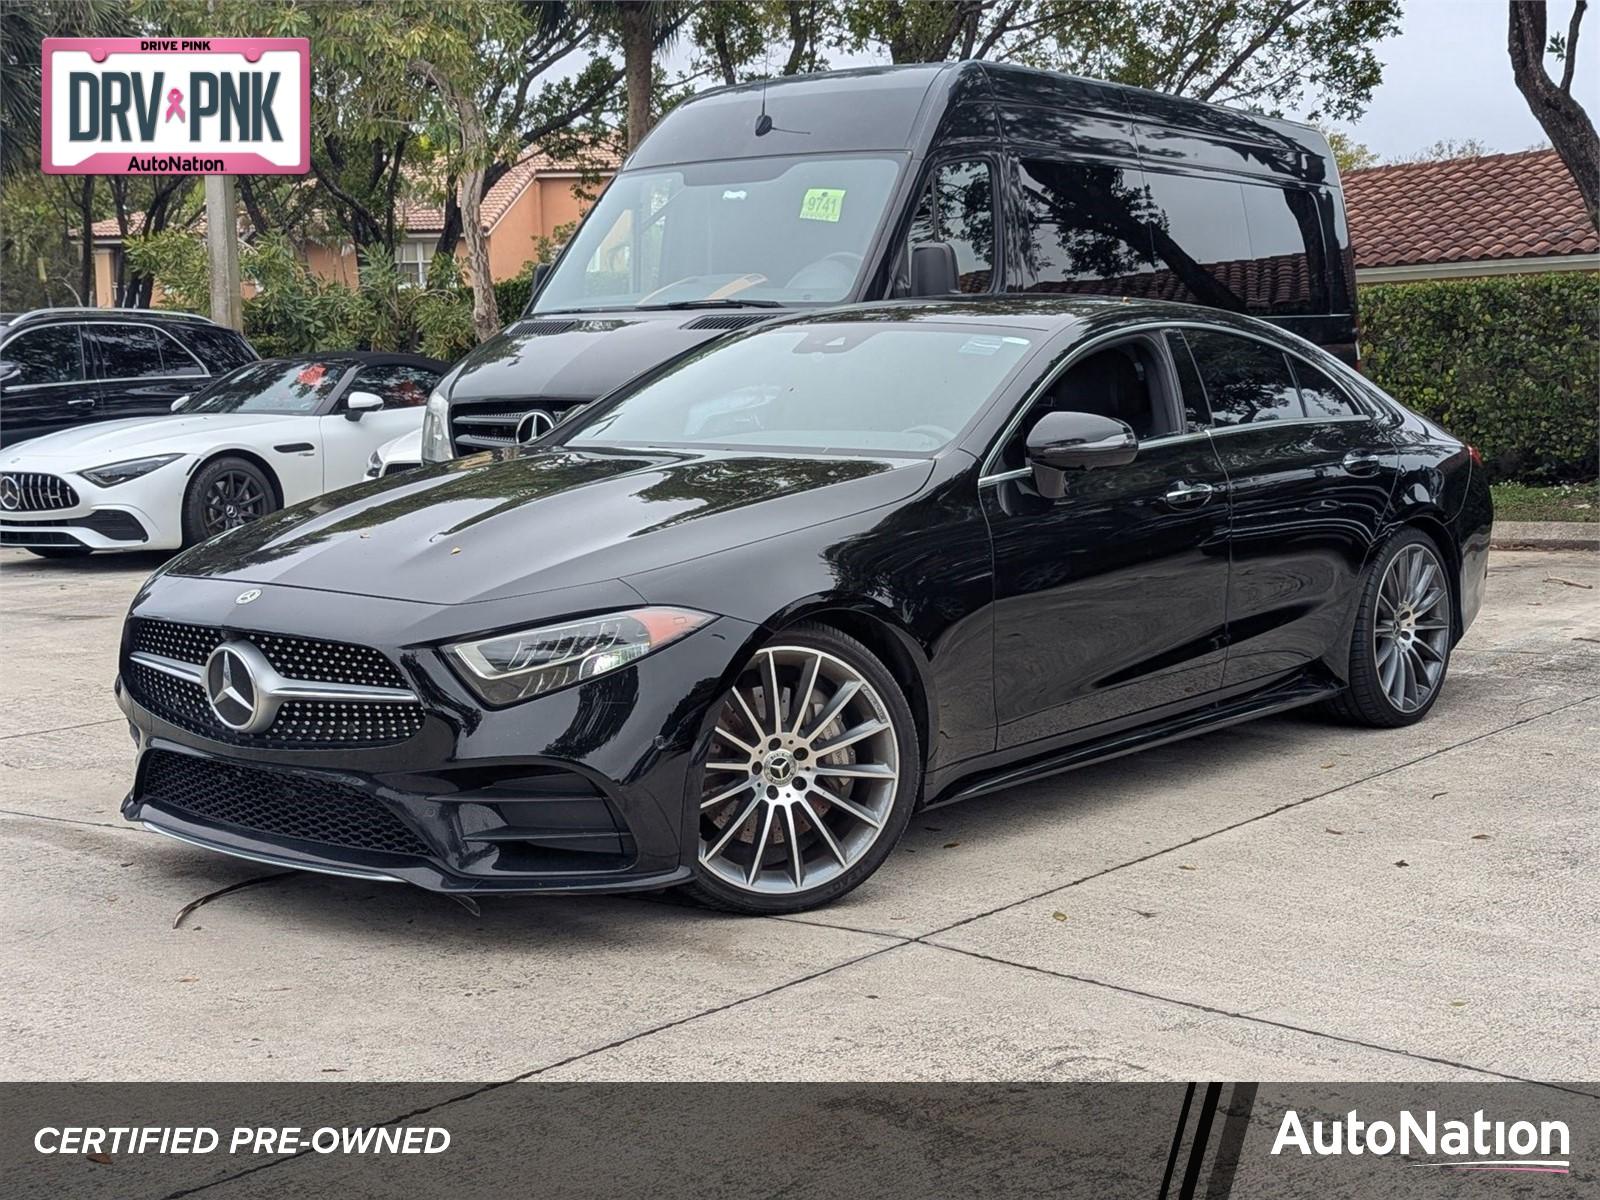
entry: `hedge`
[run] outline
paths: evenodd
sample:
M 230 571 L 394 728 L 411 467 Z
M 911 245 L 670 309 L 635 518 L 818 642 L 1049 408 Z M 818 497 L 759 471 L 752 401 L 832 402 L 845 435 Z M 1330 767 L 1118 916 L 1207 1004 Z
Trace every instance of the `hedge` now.
M 1426 415 L 1480 449 L 1493 478 L 1545 483 L 1595 479 L 1600 400 L 1600 275 L 1583 271 L 1363 286 L 1359 299 L 1363 366 L 1368 376 L 1406 405 Z

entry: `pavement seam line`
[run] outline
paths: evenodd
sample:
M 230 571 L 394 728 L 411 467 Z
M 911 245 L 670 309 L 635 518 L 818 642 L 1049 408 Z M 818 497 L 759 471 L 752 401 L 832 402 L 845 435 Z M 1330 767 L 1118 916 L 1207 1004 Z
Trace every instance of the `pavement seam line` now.
M 536 1067 L 505 1079 L 484 1084 L 426 1106 L 393 1116 L 376 1124 L 392 1125 L 523 1082 L 545 1073 L 670 1029 L 765 998 L 794 986 L 809 982 L 877 956 L 906 944 L 906 940 L 901 939 L 838 963 L 777 984 L 758 992 L 680 1017 L 568 1056 L 555 1062 Z M 276 1166 L 287 1164 L 310 1155 L 312 1151 L 302 1150 L 291 1155 L 275 1159 L 196 1186 L 166 1194 L 161 1200 L 179 1200 Z
M 998 906 L 908 939 L 912 941 L 922 941 L 1022 905 L 1031 903 L 1079 885 L 1194 845 L 1425 762 L 1434 758 L 1518 727 L 1599 699 L 1600 693 L 1579 698 L 1540 713 L 1517 719 L 1447 746 L 1437 748 L 1417 757 L 1318 793 L 1295 800 L 1196 836 L 1187 840 L 1105 868 L 1090 874 Z
M 0 815 L 10 816 L 18 818 L 110 829 L 121 832 L 142 832 L 138 827 L 129 823 L 117 823 L 93 821 L 82 819 L 40 814 L 0 807 Z
M 0 735 L 0 741 L 14 740 L 22 738 L 42 736 L 51 733 L 81 729 L 122 722 L 127 718 L 117 717 L 82 723 L 29 731 L 8 735 Z
M 1600 1095 L 1551 1081 L 1539 1080 L 1368 1041 L 1362 1039 L 1315 1029 L 1182 999 L 1072 973 L 1015 961 L 959 947 L 918 939 L 919 945 L 1049 977 L 1102 988 L 1148 1000 L 1182 1007 L 1229 1019 L 1254 1023 L 1308 1036 L 1312 1036 L 1407 1058 L 1470 1071 L 1502 1079 L 1544 1087 L 1591 1099 L 1600 1099 Z

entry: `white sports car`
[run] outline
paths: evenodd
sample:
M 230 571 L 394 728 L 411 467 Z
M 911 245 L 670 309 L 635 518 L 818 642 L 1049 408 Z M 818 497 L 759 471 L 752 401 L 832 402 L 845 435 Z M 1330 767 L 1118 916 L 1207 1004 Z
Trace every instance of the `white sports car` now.
M 174 415 L 105 422 L 35 438 L 0 453 L 0 546 L 26 548 L 44 557 L 73 557 L 103 550 L 170 549 L 189 545 L 277 509 L 362 480 L 374 449 L 421 426 L 426 398 L 448 367 L 434 360 L 402 354 L 334 352 L 251 362 L 174 404 Z

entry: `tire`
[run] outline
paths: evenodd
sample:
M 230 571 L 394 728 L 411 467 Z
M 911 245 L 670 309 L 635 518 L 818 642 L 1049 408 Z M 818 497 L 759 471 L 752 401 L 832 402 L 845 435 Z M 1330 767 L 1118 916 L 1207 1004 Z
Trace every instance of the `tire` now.
M 187 547 L 270 513 L 279 507 L 276 490 L 267 473 L 254 463 L 239 457 L 223 456 L 206 463 L 195 473 L 186 491 L 182 511 L 183 545 Z
M 1443 689 L 1453 643 L 1454 604 L 1446 562 L 1434 540 L 1415 529 L 1405 529 L 1392 538 L 1364 573 L 1357 616 L 1349 650 L 1348 687 L 1326 706 L 1331 713 L 1345 722 L 1377 728 L 1392 728 L 1413 724 L 1427 715 Z
M 689 777 L 688 802 L 699 808 L 695 879 L 681 890 L 702 904 L 732 912 L 766 915 L 800 912 L 832 902 L 858 886 L 882 865 L 903 833 L 921 788 L 922 754 L 909 704 L 893 676 L 862 643 L 830 627 L 807 623 L 780 632 L 753 656 L 730 691 L 718 700 Z M 767 698 L 772 691 L 780 698 L 776 724 Z M 817 748 L 837 744 L 847 733 L 860 735 L 820 754 Z
M 54 560 L 74 559 L 88 557 L 92 552 L 89 548 L 80 546 L 57 546 L 55 547 L 27 547 L 28 551 L 32 554 L 45 559 Z

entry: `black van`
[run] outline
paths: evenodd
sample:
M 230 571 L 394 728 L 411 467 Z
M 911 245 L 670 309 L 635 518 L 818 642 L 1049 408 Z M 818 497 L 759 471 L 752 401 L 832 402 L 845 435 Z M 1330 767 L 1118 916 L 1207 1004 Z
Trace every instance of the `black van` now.
M 1000 294 L 1106 294 L 1189 302 L 1266 317 L 1354 363 L 1356 334 L 1353 265 L 1336 167 L 1325 138 L 1309 127 L 1129 87 L 982 61 L 844 71 L 718 89 L 693 97 L 668 114 L 630 157 L 538 286 L 523 317 L 459 363 L 432 398 L 422 438 L 425 462 L 531 439 L 576 407 L 690 347 L 786 310 L 907 296 L 985 297 Z

